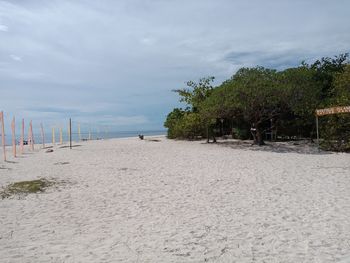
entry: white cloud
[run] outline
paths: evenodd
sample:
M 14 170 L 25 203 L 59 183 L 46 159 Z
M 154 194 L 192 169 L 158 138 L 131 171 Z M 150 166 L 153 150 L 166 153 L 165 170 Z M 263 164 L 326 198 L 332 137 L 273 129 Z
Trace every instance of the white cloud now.
M 140 125 L 149 123 L 149 121 L 147 117 L 142 115 L 130 116 L 119 116 L 109 115 L 105 115 L 98 118 L 98 123 L 102 125 L 121 126 L 129 126 Z
M 0 24 L 0 31 L 7 32 L 8 31 L 8 27 L 5 25 Z
M 330 56 L 349 51 L 350 35 L 350 17 L 348 13 L 350 2 L 346 0 L 338 0 L 337 4 L 324 0 L 295 1 L 225 0 L 132 1 L 128 0 L 106 0 L 102 3 L 82 0 L 71 1 L 65 0 L 39 1 L 35 0 L 17 1 L 0 1 L 0 31 L 8 31 L 10 26 L 11 33 L 0 34 L 0 79 L 2 90 L 0 103 L 7 112 L 22 114 L 35 105 L 39 107 L 37 114 L 56 107 L 61 114 L 51 113 L 46 119 L 58 119 L 74 112 L 74 118 L 83 117 L 88 121 L 91 116 L 96 120 L 139 127 L 148 121 L 147 127 L 154 125 L 158 128 L 162 127 L 164 118 L 171 108 L 178 106 L 178 97 L 170 90 L 183 87 L 185 81 L 211 75 L 217 78 L 218 83 L 230 77 L 239 67 L 256 65 L 276 67 L 293 66 L 302 60 Z M 19 63 L 9 63 L 9 53 L 11 59 Z
M 105 127 L 107 126 L 116 131 L 121 130 L 127 130 L 134 129 L 136 126 L 140 130 L 147 130 L 154 128 L 147 117 L 142 115 L 123 116 L 117 114 L 113 115 L 84 116 L 80 115 L 72 118 L 73 123 L 80 123 L 81 127 Z M 52 120 L 51 125 L 53 124 L 57 125 L 65 122 L 62 122 L 62 118 L 54 120 L 51 118 L 56 117 L 51 114 L 46 119 Z M 68 118 L 65 119 L 68 120 Z
M 152 45 L 156 43 L 156 40 L 154 38 L 150 37 L 146 37 L 141 39 L 141 43 L 145 45 Z
M 19 56 L 11 54 L 10 56 L 13 60 L 21 62 L 22 60 L 23 59 Z

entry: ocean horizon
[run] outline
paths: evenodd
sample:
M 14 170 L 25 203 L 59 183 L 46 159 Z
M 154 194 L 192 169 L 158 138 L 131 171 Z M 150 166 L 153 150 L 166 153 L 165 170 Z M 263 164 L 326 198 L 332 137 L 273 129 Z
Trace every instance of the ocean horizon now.
M 121 138 L 136 137 L 141 134 L 145 136 L 167 135 L 167 130 L 147 130 L 143 131 L 139 130 L 137 131 L 121 131 L 99 132 L 92 132 L 90 133 L 86 132 L 82 132 L 80 138 L 78 132 L 72 132 L 72 141 L 77 142 L 83 140 L 95 140 L 106 139 Z M 5 142 L 6 146 L 12 146 L 12 136 L 8 132 L 5 136 Z M 40 134 L 34 134 L 34 141 L 36 145 L 42 143 L 42 139 Z M 52 133 L 45 133 L 45 143 L 52 143 Z M 69 142 L 69 136 L 67 132 L 62 132 L 62 142 L 65 143 Z M 56 129 L 55 134 L 55 144 L 60 143 L 60 135 L 59 130 Z M 20 135 L 16 135 L 16 144 L 18 145 L 20 141 Z M 29 135 L 25 134 L 24 139 L 26 141 L 28 140 L 27 136 Z M 1 138 L 1 133 L 0 136 Z

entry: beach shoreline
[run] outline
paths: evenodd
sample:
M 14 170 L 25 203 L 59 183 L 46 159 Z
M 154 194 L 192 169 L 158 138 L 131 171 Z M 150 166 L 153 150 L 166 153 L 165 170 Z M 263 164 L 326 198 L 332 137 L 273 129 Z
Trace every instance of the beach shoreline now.
M 0 163 L 0 188 L 14 182 L 43 178 L 57 180 L 63 183 L 42 193 L 0 200 L 0 258 L 5 262 L 172 262 L 337 262 L 349 258 L 350 252 L 348 233 L 350 233 L 350 176 L 350 154 L 318 152 L 314 145 L 294 145 L 290 143 L 271 144 L 263 147 L 251 146 L 249 141 L 223 140 L 216 144 L 207 144 L 203 141 L 181 141 L 169 140 L 164 136 L 148 136 L 143 141 L 137 137 L 102 140 L 74 143 L 81 145 L 72 149 L 53 147 L 54 152 L 48 153 L 38 147 L 34 152 L 27 151 L 23 156 Z

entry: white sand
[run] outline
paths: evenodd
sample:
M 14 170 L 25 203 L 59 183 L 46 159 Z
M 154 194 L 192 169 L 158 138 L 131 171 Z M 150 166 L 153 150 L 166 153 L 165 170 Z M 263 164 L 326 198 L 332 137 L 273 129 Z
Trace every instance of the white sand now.
M 0 163 L 0 167 L 12 170 L 0 169 L 0 187 L 12 182 L 35 179 L 42 177 L 68 181 L 69 183 L 49 190 L 45 193 L 29 195 L 21 199 L 16 198 L 0 200 L 0 262 L 227 262 L 350 262 L 350 154 L 318 154 L 314 150 L 303 147 L 282 145 L 273 147 L 249 147 L 245 145 L 209 145 L 202 142 L 169 141 L 162 137 L 160 142 L 141 141 L 135 138 L 87 142 L 72 150 L 55 148 L 53 153 L 46 153 L 42 150 L 27 154 L 22 158 L 17 158 L 15 163 Z M 70 162 L 65 165 L 54 164 L 58 162 Z

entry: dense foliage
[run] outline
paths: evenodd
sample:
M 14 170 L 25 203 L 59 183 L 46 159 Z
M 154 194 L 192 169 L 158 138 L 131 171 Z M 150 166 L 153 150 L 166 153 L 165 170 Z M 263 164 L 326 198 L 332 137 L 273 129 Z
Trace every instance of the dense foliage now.
M 327 140 L 323 140 L 321 145 L 325 149 L 331 150 L 350 151 L 350 114 L 340 114 L 336 115 L 330 115 L 325 117 L 321 119 L 321 135 Z M 334 84 L 331 89 L 332 95 L 329 103 L 332 105 L 346 106 L 350 105 L 350 65 L 347 65 L 342 72 L 336 74 L 334 80 Z
M 168 116 L 164 126 L 168 128 L 168 138 L 192 139 L 203 137 L 226 135 L 230 134 L 234 137 L 241 139 L 253 139 L 256 144 L 262 145 L 267 135 L 279 139 L 291 139 L 306 138 L 315 139 L 316 134 L 315 123 L 315 110 L 319 108 L 350 105 L 350 66 L 348 60 L 348 54 L 342 54 L 333 58 L 323 58 L 311 64 L 302 63 L 299 67 L 291 68 L 279 71 L 262 67 L 246 68 L 239 69 L 232 77 L 216 87 L 211 86 L 215 77 L 201 78 L 198 83 L 191 81 L 187 82 L 187 88 L 176 90 L 180 97 L 180 101 L 186 103 L 186 109 L 174 109 Z M 322 140 L 322 146 L 327 149 L 336 150 L 350 150 L 350 114 L 340 114 L 320 118 L 320 133 Z

